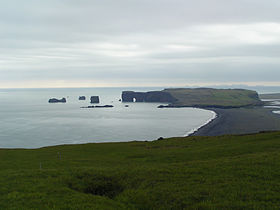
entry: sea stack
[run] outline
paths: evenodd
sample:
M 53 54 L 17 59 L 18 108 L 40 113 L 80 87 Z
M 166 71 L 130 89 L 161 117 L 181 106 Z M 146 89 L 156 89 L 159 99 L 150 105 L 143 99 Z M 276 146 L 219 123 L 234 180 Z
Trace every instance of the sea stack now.
M 79 100 L 86 100 L 86 97 L 84 96 L 79 96 Z
M 50 98 L 48 102 L 51 103 L 66 103 L 66 98 L 58 99 L 55 98 L 51 98 L 51 100 Z
M 177 99 L 173 97 L 170 93 L 163 91 L 158 91 L 140 92 L 128 91 L 124 91 L 123 90 L 121 98 L 122 97 L 121 101 L 124 102 L 162 102 L 171 103 L 176 101 Z
M 89 103 L 99 103 L 100 101 L 99 100 L 99 96 L 91 96 L 90 100 L 92 101 Z

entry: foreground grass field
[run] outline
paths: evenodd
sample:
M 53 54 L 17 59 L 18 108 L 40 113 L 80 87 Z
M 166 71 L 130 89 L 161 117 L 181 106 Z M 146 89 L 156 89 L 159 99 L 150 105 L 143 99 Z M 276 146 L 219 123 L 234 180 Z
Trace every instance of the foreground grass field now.
M 237 136 L 201 137 L 174 138 L 148 142 L 110 143 L 59 146 L 30 150 L 14 149 L 10 150 L 4 149 L 0 150 L 0 209 L 154 209 L 274 209 L 279 208 L 280 202 L 280 132 L 272 132 L 253 135 Z

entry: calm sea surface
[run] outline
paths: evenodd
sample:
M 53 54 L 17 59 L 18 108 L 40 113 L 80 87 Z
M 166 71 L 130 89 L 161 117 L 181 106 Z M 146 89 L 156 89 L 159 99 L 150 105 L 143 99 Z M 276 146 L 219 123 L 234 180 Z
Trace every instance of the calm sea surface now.
M 112 142 L 142 140 L 154 140 L 161 137 L 183 136 L 204 124 L 215 116 L 212 112 L 205 110 L 191 108 L 169 109 L 157 109 L 158 103 L 124 103 L 119 102 L 121 93 L 124 88 L 76 88 L 74 89 L 20 89 L 0 90 L 0 148 L 36 148 L 46 146 L 64 144 L 75 144 L 93 142 Z M 100 95 L 101 105 L 108 104 L 112 104 L 115 108 L 83 109 L 79 107 L 90 105 L 89 97 L 93 95 Z M 48 99 L 53 97 L 60 98 L 67 97 L 67 104 L 49 104 Z M 83 95 L 87 97 L 87 101 L 79 101 L 77 97 Z M 143 91 L 152 90 L 143 88 L 139 89 L 131 88 L 126 90 Z M 129 104 L 128 109 L 124 105 Z

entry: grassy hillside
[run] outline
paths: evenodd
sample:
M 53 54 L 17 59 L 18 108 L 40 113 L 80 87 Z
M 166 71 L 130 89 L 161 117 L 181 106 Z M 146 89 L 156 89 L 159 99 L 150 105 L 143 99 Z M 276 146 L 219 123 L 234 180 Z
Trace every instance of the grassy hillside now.
M 223 107 L 238 107 L 252 105 L 260 105 L 261 101 L 259 100 L 257 92 L 249 90 L 239 89 L 223 89 L 201 88 L 179 88 L 177 89 L 165 89 L 164 91 L 169 93 L 178 100 L 174 105 L 187 106 L 209 106 L 214 107 L 212 106 Z
M 191 209 L 270 209 L 279 207 L 280 193 L 280 132 L 253 135 L 237 136 L 174 138 L 148 142 L 108 143 L 58 146 L 31 150 L 13 149 L 0 149 L 0 209 L 138 209 L 180 209 L 184 208 Z

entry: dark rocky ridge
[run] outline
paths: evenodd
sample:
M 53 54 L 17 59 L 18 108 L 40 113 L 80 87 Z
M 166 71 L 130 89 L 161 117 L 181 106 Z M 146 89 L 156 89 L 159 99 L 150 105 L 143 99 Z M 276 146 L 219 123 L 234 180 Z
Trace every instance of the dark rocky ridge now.
M 66 103 L 66 98 L 58 99 L 55 98 L 51 98 L 51 100 L 50 98 L 48 102 L 51 103 Z
M 89 103 L 99 103 L 100 102 L 99 97 L 100 96 L 91 96 L 90 100 L 92 101 Z
M 111 105 L 106 105 L 100 106 L 96 105 L 98 106 L 92 106 L 80 107 L 83 108 L 112 108 L 115 106 Z
M 159 106 L 159 108 L 171 108 L 190 107 L 209 108 L 207 107 L 218 108 L 236 108 L 252 106 L 260 106 L 264 104 L 259 98 L 258 93 L 254 91 L 242 89 L 224 89 L 202 88 L 176 88 L 172 89 L 165 89 L 161 91 L 142 92 L 126 91 L 122 91 L 122 102 L 149 102 L 168 103 L 168 106 Z
M 122 94 L 122 102 L 155 102 L 168 103 L 172 103 L 176 101 L 176 100 L 170 93 L 161 91 L 140 92 L 128 91 L 123 91 Z

